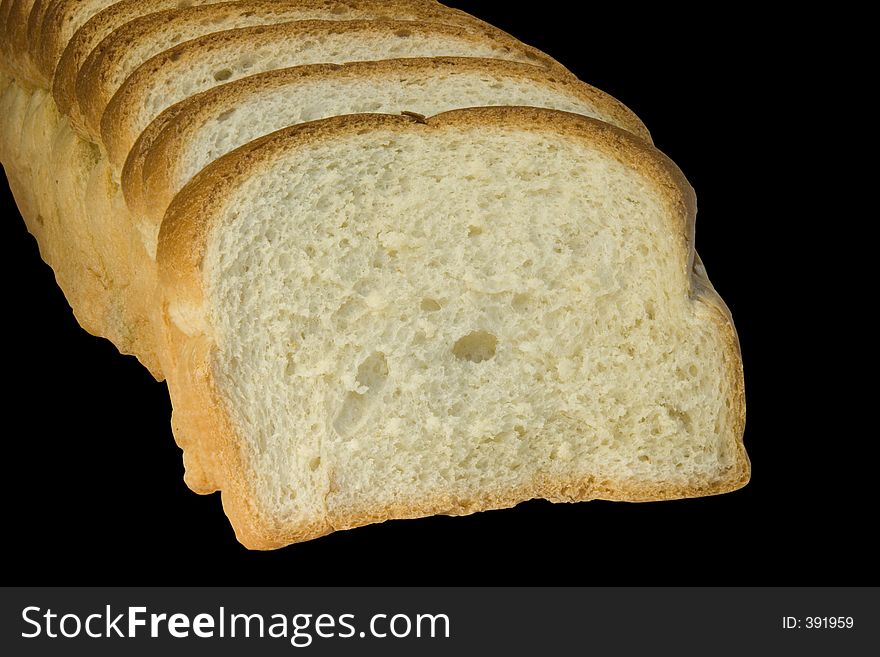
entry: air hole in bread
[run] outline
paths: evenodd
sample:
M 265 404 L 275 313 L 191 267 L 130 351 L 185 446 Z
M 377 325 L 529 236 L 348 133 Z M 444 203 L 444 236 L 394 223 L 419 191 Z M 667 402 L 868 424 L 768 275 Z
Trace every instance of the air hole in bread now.
M 531 296 L 526 293 L 518 293 L 513 296 L 511 301 L 511 305 L 515 310 L 522 311 L 526 311 L 530 308 L 531 304 Z
M 468 334 L 457 340 L 452 349 L 453 355 L 460 360 L 466 360 L 475 363 L 479 363 L 490 359 L 495 356 L 497 344 L 497 338 L 491 333 L 484 331 L 476 331 Z
M 340 436 L 344 438 L 350 437 L 363 425 L 386 383 L 389 371 L 385 355 L 381 352 L 374 352 L 358 366 L 356 381 L 359 385 L 358 390 L 349 391 L 346 395 L 343 403 L 333 422 L 333 427 Z
M 223 81 L 227 80 L 232 77 L 232 73 L 231 69 L 227 68 L 223 68 L 218 70 L 214 72 L 213 76 L 216 81 Z
M 483 233 L 483 229 L 479 226 L 471 225 L 468 228 L 468 237 L 475 237 L 480 235 Z
M 441 310 L 441 305 L 435 300 L 427 297 L 422 299 L 420 306 L 423 311 L 430 312 L 435 312 Z
M 395 35 L 399 37 L 405 38 L 411 36 L 412 34 L 411 30 L 403 28 L 395 31 Z

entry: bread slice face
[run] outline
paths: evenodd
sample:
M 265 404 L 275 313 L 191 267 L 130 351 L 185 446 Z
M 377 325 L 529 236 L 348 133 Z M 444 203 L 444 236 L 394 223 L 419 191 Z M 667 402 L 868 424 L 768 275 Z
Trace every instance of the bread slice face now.
M 560 65 L 504 34 L 483 33 L 456 26 L 415 21 L 323 21 L 317 20 L 286 23 L 229 30 L 212 34 L 183 43 L 148 60 L 127 79 L 113 97 L 102 117 L 101 135 L 111 163 L 121 168 L 127 155 L 140 133 L 168 106 L 220 84 L 270 70 L 319 63 L 341 63 L 353 61 L 438 56 L 478 57 L 524 62 L 567 73 Z
M 741 361 L 731 317 L 706 278 L 693 252 L 694 194 L 678 168 L 652 146 L 605 123 L 563 112 L 524 108 L 474 108 L 429 118 L 376 115 L 336 117 L 277 132 L 216 160 L 174 197 L 158 240 L 164 315 L 175 416 L 195 427 L 214 474 L 239 539 L 250 548 L 271 548 L 372 522 L 440 513 L 456 515 L 509 506 L 537 496 L 555 501 L 668 499 L 726 492 L 746 484 L 750 468 L 742 443 L 744 403 Z
M 148 236 L 147 250 L 155 254 L 155 242 L 164 212 L 177 192 L 199 171 L 216 159 L 254 139 L 291 125 L 338 115 L 372 112 L 392 114 L 408 111 L 428 116 L 463 107 L 507 105 L 545 107 L 578 113 L 606 121 L 650 141 L 650 136 L 641 121 L 617 100 L 575 78 L 517 62 L 472 58 L 422 58 L 358 62 L 342 65 L 314 65 L 271 71 L 214 88 L 175 105 L 155 120 L 130 151 L 123 172 L 123 187 L 134 218 L 147 224 L 139 228 Z M 151 135 L 154 126 L 161 129 L 158 135 Z
M 304 20 L 417 20 L 461 26 L 501 38 L 508 36 L 462 12 L 448 9 L 438 4 L 398 0 L 362 0 L 342 2 L 327 2 L 320 0 L 249 0 L 242 2 L 212 4 L 150 14 L 130 22 L 113 32 L 91 52 L 81 68 L 76 81 L 77 105 L 73 107 L 72 114 L 75 126 L 82 123 L 87 132 L 96 139 L 99 135 L 101 117 L 109 101 L 125 79 L 144 61 L 180 43 L 223 30 Z M 535 60 L 548 58 L 535 52 Z

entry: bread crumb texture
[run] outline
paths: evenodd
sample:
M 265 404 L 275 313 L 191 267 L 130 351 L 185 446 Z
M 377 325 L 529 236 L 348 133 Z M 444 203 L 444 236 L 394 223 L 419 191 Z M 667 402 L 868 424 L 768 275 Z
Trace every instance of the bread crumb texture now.
M 300 146 L 293 157 L 281 157 L 242 182 L 209 236 L 203 271 L 209 321 L 216 343 L 213 366 L 219 395 L 242 442 L 242 456 L 261 506 L 281 527 L 369 514 L 371 509 L 430 506 L 433 500 L 506 499 L 543 481 L 639 482 L 648 489 L 698 491 L 730 477 L 738 459 L 735 379 L 729 337 L 702 313 L 690 293 L 687 249 L 665 190 L 636 169 L 585 143 L 546 131 L 508 133 L 488 128 L 447 131 L 370 130 Z

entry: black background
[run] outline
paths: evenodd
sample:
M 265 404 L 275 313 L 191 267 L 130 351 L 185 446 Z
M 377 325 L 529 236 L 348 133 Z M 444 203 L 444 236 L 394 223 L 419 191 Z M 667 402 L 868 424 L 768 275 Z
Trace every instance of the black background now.
M 796 120 L 804 111 L 794 99 L 809 61 L 784 45 L 788 25 L 743 6 L 727 12 L 665 7 L 650 13 L 628 4 L 577 11 L 579 3 L 546 0 L 542 2 L 452 2 L 551 54 L 582 78 L 621 99 L 645 121 L 658 147 L 678 162 L 698 193 L 697 246 L 714 284 L 733 311 L 744 355 L 748 412 L 746 440 L 754 475 L 746 489 L 724 496 L 677 502 L 634 504 L 595 502 L 561 506 L 533 500 L 514 509 L 464 517 L 398 521 L 344 532 L 270 553 L 248 552 L 236 542 L 216 494 L 200 498 L 184 487 L 180 454 L 169 430 L 170 406 L 165 385 L 155 383 L 133 358 L 119 356 L 110 343 L 82 332 L 19 217 L 5 183 L 0 191 L 6 406 L 3 440 L 6 577 L 21 583 L 261 584 L 352 583 L 753 584 L 859 584 L 876 582 L 875 545 L 868 533 L 876 519 L 867 477 L 860 472 L 866 443 L 876 441 L 876 430 L 850 431 L 842 421 L 852 411 L 828 391 L 843 386 L 836 360 L 863 358 L 856 345 L 841 344 L 821 327 L 832 292 L 821 286 L 815 270 L 826 254 L 803 243 L 821 217 L 817 199 L 827 191 L 811 186 L 809 157 L 792 146 L 805 135 Z M 815 86 L 814 109 L 821 108 L 824 92 Z

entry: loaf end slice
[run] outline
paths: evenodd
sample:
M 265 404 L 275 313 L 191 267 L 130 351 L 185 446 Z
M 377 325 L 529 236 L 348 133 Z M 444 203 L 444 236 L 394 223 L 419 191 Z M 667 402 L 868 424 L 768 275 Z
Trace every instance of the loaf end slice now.
M 554 501 L 671 499 L 727 492 L 746 484 L 751 469 L 742 442 L 745 412 L 741 363 L 735 330 L 725 306 L 711 288 L 693 251 L 695 204 L 692 190 L 674 164 L 651 146 L 607 124 L 554 110 L 480 107 L 427 119 L 372 115 L 338 117 L 287 129 L 256 141 L 212 163 L 180 192 L 166 215 L 159 242 L 165 336 L 173 359 L 165 374 L 176 380 L 175 417 L 188 416 L 216 479 L 238 538 L 250 548 L 271 548 L 368 523 L 440 513 L 454 515 L 510 506 L 537 496 Z

